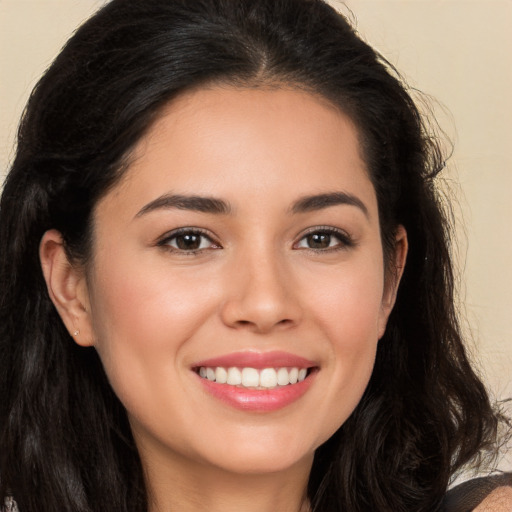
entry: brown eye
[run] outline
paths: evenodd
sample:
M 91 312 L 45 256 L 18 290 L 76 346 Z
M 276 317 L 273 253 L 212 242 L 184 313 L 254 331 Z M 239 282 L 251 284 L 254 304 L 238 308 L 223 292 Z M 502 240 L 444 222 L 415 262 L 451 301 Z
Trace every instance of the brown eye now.
M 185 229 L 178 230 L 166 237 L 157 244 L 160 246 L 167 247 L 175 252 L 192 253 L 208 249 L 219 248 L 219 246 L 213 242 L 209 236 L 199 231 L 185 228 Z
M 197 250 L 200 248 L 202 240 L 202 235 L 194 234 L 184 234 L 175 237 L 175 243 L 177 248 L 185 251 L 190 250 Z
M 331 246 L 331 240 L 332 236 L 328 233 L 314 233 L 307 236 L 306 239 L 308 247 L 312 249 L 325 249 Z
M 319 228 L 304 235 L 294 247 L 297 249 L 307 249 L 317 251 L 325 251 L 348 248 L 354 245 L 352 240 L 349 235 L 342 231 L 335 228 L 327 228 Z

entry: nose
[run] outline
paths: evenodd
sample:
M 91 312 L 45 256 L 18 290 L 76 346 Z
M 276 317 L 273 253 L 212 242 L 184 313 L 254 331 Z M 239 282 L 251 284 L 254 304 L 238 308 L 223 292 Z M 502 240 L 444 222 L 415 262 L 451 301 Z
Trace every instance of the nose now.
M 302 317 L 302 310 L 292 272 L 283 259 L 271 254 L 262 255 L 261 251 L 257 254 L 253 253 L 247 257 L 239 259 L 230 273 L 225 289 L 226 293 L 221 312 L 222 320 L 227 326 L 263 334 L 276 330 L 287 329 L 298 324 Z

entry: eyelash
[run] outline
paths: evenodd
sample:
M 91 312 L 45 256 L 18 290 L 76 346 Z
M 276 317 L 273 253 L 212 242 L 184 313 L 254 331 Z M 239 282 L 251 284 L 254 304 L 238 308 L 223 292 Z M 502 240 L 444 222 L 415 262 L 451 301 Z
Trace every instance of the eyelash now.
M 220 244 L 216 243 L 210 233 L 199 228 L 185 227 L 173 231 L 167 234 L 157 242 L 157 245 L 164 248 L 168 251 L 185 255 L 195 255 L 207 250 L 222 248 Z M 316 226 L 303 234 L 299 240 L 294 244 L 293 248 L 297 250 L 305 250 L 317 253 L 333 252 L 347 249 L 356 245 L 351 236 L 342 230 L 328 226 Z M 324 235 L 337 238 L 339 243 L 331 247 L 321 248 L 303 247 L 299 247 L 299 243 L 314 235 Z M 175 241 L 181 236 L 194 236 L 202 238 L 199 248 L 195 249 L 186 249 L 172 246 L 171 242 Z M 209 247 L 200 247 L 205 239 L 209 241 Z
M 345 250 L 355 246 L 355 242 L 349 234 L 339 229 L 329 226 L 317 226 L 312 228 L 302 235 L 298 242 L 294 246 L 298 249 L 311 251 L 315 253 L 335 252 L 336 251 Z M 326 235 L 337 238 L 339 243 L 334 246 L 325 248 L 297 247 L 298 244 L 309 237 L 315 235 Z
M 158 241 L 157 245 L 166 249 L 169 251 L 185 255 L 196 255 L 206 250 L 217 249 L 222 247 L 216 243 L 208 232 L 199 228 L 185 227 L 174 230 L 167 234 L 161 239 Z M 183 249 L 179 247 L 174 247 L 170 244 L 181 236 L 188 236 L 198 236 L 203 239 L 207 239 L 211 245 L 210 247 L 193 249 Z M 202 244 L 201 240 L 200 244 Z

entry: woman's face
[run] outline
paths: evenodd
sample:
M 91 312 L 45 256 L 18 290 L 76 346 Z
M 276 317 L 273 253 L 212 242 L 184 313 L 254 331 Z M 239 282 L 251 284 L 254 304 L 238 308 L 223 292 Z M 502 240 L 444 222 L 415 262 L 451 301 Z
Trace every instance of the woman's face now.
M 143 459 L 157 465 L 160 460 L 212 466 L 241 473 L 274 472 L 300 464 L 310 464 L 315 449 L 332 435 L 354 410 L 371 376 L 377 346 L 393 302 L 394 286 L 386 286 L 376 196 L 361 157 L 355 128 L 348 118 L 316 96 L 295 90 L 246 90 L 219 87 L 190 92 L 173 101 L 135 149 L 128 171 L 122 181 L 98 203 L 94 217 L 94 254 L 87 276 L 87 315 L 93 334 L 90 340 L 78 339 L 82 344 L 94 343 L 113 387 L 126 409 Z M 400 236 L 398 253 L 403 255 L 405 243 Z

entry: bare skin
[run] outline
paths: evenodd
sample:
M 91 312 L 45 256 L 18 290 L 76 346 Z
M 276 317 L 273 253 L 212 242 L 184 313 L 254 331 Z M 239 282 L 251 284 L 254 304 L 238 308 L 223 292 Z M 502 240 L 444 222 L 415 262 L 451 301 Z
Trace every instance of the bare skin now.
M 151 512 L 240 512 L 307 512 L 306 487 L 315 450 L 340 427 L 356 407 L 371 376 L 378 342 L 384 333 L 408 250 L 405 229 L 397 229 L 393 279 L 385 273 L 376 196 L 359 151 L 357 131 L 349 119 L 325 101 L 304 92 L 289 89 L 245 90 L 218 87 L 189 93 L 173 101 L 135 149 L 126 176 L 96 205 L 93 259 L 87 268 L 76 268 L 67 260 L 58 231 L 47 232 L 41 244 L 41 259 L 50 294 L 69 331 L 79 345 L 96 347 L 114 390 L 126 408 L 145 471 L 151 498 Z M 278 351 L 310 361 L 303 390 L 287 404 L 252 409 L 218 399 L 198 373 L 198 362 L 213 358 L 272 355 Z M 254 392 L 242 386 L 244 400 Z
M 474 509 L 474 512 L 510 512 L 512 509 L 512 487 L 507 487 L 503 486 L 496 489 L 479 505 Z
M 258 475 L 242 475 L 217 469 L 197 468 L 187 468 L 186 462 L 179 466 L 181 471 L 170 474 L 168 461 L 164 459 L 165 468 L 157 465 L 149 467 L 148 480 L 152 499 L 151 512 L 166 512 L 176 510 L 187 512 L 204 512 L 222 510 L 226 512 L 238 512 L 242 510 L 251 512 L 279 510 L 285 512 L 309 512 L 310 508 L 305 492 L 309 472 L 300 464 L 283 472 Z M 189 474 L 194 474 L 196 479 L 189 478 Z

